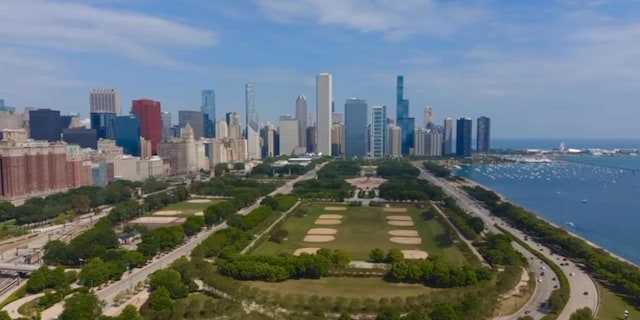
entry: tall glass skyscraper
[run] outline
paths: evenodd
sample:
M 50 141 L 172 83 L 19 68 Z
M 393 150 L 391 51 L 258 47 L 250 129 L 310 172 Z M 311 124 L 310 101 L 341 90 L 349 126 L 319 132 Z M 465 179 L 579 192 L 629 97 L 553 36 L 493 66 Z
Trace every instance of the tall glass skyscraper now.
M 346 101 L 345 106 L 345 155 L 347 158 L 356 157 L 364 157 L 367 153 L 367 136 L 368 114 L 368 106 L 365 100 L 361 99 L 351 98 Z
M 201 111 L 204 116 L 204 136 L 208 138 L 217 136 L 215 131 L 216 115 L 215 90 L 209 89 L 207 90 L 202 90 L 201 95 Z
M 387 152 L 386 150 L 387 144 L 387 129 L 386 106 L 372 106 L 371 111 L 372 116 L 371 119 L 371 129 L 370 146 L 370 150 L 372 157 L 377 158 L 381 158 L 385 156 Z
M 247 155 L 249 159 L 260 159 L 261 157 L 259 120 L 255 108 L 255 99 L 254 82 L 248 82 L 245 86 L 245 97 L 246 119 L 246 128 L 247 150 Z
M 301 92 L 296 100 L 295 104 L 296 108 L 296 112 L 295 116 L 299 123 L 299 146 L 306 149 L 307 132 L 307 116 L 308 118 L 307 109 L 307 99 Z
M 447 156 L 452 154 L 452 137 L 453 123 L 453 119 L 449 117 L 447 117 L 444 121 L 443 143 L 442 151 L 443 155 Z
M 471 156 L 472 125 L 472 119 L 468 118 L 458 118 L 456 124 L 456 156 L 463 157 L 467 157 Z
M 114 113 L 92 112 L 90 115 L 91 128 L 96 130 L 98 138 L 107 139 L 114 139 L 114 126 L 113 122 L 117 115 Z
M 396 124 L 401 127 L 402 143 L 401 151 L 403 155 L 409 155 L 410 151 L 413 146 L 415 119 L 409 116 L 409 100 L 404 98 L 404 77 L 400 75 L 397 76 L 396 97 Z
M 122 147 L 124 153 L 134 156 L 140 156 L 141 152 L 140 144 L 141 130 L 141 123 L 138 117 L 132 115 L 130 116 L 117 116 L 114 120 L 114 129 L 116 145 Z
M 490 118 L 482 116 L 477 119 L 477 129 L 476 152 L 482 152 L 482 153 L 490 151 Z

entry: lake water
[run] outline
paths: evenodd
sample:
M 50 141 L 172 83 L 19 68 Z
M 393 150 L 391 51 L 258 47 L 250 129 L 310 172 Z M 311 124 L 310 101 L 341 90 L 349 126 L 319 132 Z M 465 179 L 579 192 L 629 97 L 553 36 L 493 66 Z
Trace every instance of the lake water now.
M 456 170 L 456 174 L 484 185 L 502 194 L 514 203 L 524 207 L 557 224 L 635 263 L 640 264 L 640 156 L 615 157 L 577 156 L 562 158 L 557 162 L 529 164 L 522 163 L 487 165 L 472 165 Z

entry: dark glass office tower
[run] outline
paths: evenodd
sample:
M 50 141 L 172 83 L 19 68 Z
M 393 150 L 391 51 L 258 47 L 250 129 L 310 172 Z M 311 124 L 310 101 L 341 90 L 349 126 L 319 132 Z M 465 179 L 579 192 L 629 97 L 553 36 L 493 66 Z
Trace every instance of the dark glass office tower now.
M 472 120 L 469 118 L 458 118 L 456 124 L 456 156 L 465 157 L 471 156 L 471 150 L 472 128 Z
M 367 136 L 368 114 L 368 106 L 365 100 L 352 98 L 346 101 L 345 106 L 345 155 L 347 158 L 356 157 L 365 157 L 367 153 Z
M 490 149 L 490 118 L 482 116 L 477 119 L 477 129 L 476 152 L 487 153 Z
M 409 155 L 411 148 L 413 148 L 413 144 L 415 124 L 415 119 L 409 116 L 409 100 L 404 99 L 404 77 L 401 75 L 397 76 L 396 99 L 396 123 L 401 129 L 401 153 L 404 155 Z
M 90 115 L 91 128 L 96 130 L 98 138 L 107 139 L 113 140 L 115 138 L 114 133 L 114 126 L 113 122 L 116 117 L 115 113 L 92 112 Z
M 140 142 L 141 135 L 140 134 L 140 121 L 138 117 L 134 116 L 117 116 L 114 120 L 114 129 L 116 145 L 122 147 L 125 154 L 136 156 L 140 156 L 141 149 Z
M 29 130 L 30 138 L 36 140 L 45 140 L 50 142 L 59 141 L 61 140 L 62 126 L 62 122 L 60 114 L 60 111 L 48 109 L 37 109 L 29 112 Z

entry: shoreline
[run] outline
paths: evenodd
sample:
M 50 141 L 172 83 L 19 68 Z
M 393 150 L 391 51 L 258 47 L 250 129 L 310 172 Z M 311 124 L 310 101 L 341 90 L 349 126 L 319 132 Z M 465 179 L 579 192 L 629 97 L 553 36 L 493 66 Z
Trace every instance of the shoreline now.
M 620 256 L 601 246 L 596 244 L 589 240 L 567 229 L 544 217 L 539 213 L 524 206 L 514 202 L 508 199 L 507 197 L 493 189 L 488 187 L 487 186 L 475 181 L 468 178 L 456 175 L 457 178 L 463 179 L 464 183 L 469 184 L 473 186 L 479 186 L 487 190 L 491 191 L 495 193 L 500 197 L 501 201 L 504 201 L 520 207 L 524 209 L 528 212 L 532 214 L 537 218 L 547 223 L 556 228 L 561 229 L 568 233 L 570 235 L 583 241 L 590 246 L 596 249 L 602 250 L 608 254 L 612 257 L 631 265 L 636 267 L 640 267 L 639 265 L 625 258 Z

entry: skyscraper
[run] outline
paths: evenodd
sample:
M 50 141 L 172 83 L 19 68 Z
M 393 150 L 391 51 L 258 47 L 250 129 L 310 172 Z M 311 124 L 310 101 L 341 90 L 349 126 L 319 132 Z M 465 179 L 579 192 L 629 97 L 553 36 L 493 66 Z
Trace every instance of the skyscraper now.
M 131 115 L 129 116 L 117 116 L 114 120 L 114 129 L 116 145 L 122 147 L 125 154 L 136 156 L 140 156 L 141 152 L 140 135 L 141 137 L 141 124 L 140 119 L 136 116 Z
M 201 111 L 204 116 L 204 137 L 211 138 L 216 136 L 216 125 L 215 127 L 216 119 L 216 111 L 215 94 L 215 90 L 210 89 L 206 90 L 201 90 Z
M 279 155 L 294 155 L 296 150 L 298 147 L 298 125 L 299 123 L 297 119 L 290 115 L 281 115 L 279 122 L 279 141 L 280 151 Z
M 404 77 L 401 75 L 397 76 L 396 97 L 396 124 L 401 127 L 402 133 L 402 147 L 401 151 L 403 155 L 409 155 L 410 151 L 413 146 L 413 132 L 415 128 L 415 119 L 409 116 L 409 100 L 404 98 Z
M 259 120 L 255 108 L 254 85 L 252 81 L 245 84 L 245 97 L 246 119 L 246 128 L 247 150 L 247 155 L 248 159 L 261 159 L 260 136 Z
M 157 154 L 157 145 L 162 139 L 161 102 L 148 99 L 132 100 L 132 109 L 131 113 L 139 118 L 140 124 L 140 135 L 151 142 L 153 155 Z
M 90 115 L 91 128 L 96 130 L 98 139 L 114 139 L 114 126 L 113 122 L 117 115 L 115 113 L 97 112 L 92 112 Z
M 431 126 L 433 126 L 433 110 L 431 106 L 425 106 L 424 109 L 424 117 L 423 122 L 424 128 L 431 129 Z
M 434 130 L 422 128 L 415 130 L 415 149 L 414 154 L 418 156 L 441 156 L 443 143 L 442 142 L 442 134 Z
M 205 124 L 204 117 L 203 113 L 198 111 L 185 110 L 181 110 L 178 112 L 179 120 L 179 127 L 184 128 L 188 123 L 193 131 L 195 139 L 199 139 L 205 136 L 205 130 L 204 126 Z
M 367 154 L 367 138 L 368 106 L 365 100 L 361 99 L 351 98 L 346 101 L 345 106 L 345 155 L 347 158 L 356 157 L 365 157 Z
M 402 135 L 400 127 L 395 125 L 389 125 L 388 128 L 389 133 L 388 136 L 388 155 L 395 158 L 401 156 L 401 137 Z
M 477 130 L 476 151 L 484 153 L 490 151 L 490 118 L 482 116 L 477 119 Z
M 295 104 L 296 108 L 295 116 L 299 123 L 299 133 L 298 137 L 299 141 L 299 146 L 305 148 L 306 148 L 307 132 L 307 99 L 301 92 L 296 100 Z
M 90 94 L 90 112 L 99 112 L 114 113 L 117 115 L 121 115 L 121 105 L 120 94 L 117 89 L 93 89 Z
M 388 131 L 386 123 L 386 106 L 371 106 L 371 125 L 370 150 L 372 157 L 377 158 L 382 158 L 386 155 L 387 143 L 387 131 Z
M 316 151 L 324 155 L 331 155 L 331 136 L 332 116 L 332 112 L 331 108 L 333 99 L 332 90 L 332 76 L 327 73 L 319 73 L 316 78 L 316 114 L 317 118 L 316 123 Z
M 467 157 L 471 156 L 472 125 L 472 119 L 468 118 L 458 118 L 456 124 L 456 155 L 462 157 Z
M 443 155 L 447 156 L 452 154 L 452 137 L 453 119 L 449 117 L 447 117 L 444 121 L 444 126 L 443 141 L 443 145 L 442 152 L 443 150 Z
M 30 138 L 36 140 L 45 140 L 50 142 L 59 141 L 61 140 L 62 127 L 62 120 L 60 115 L 60 111 L 48 109 L 38 109 L 29 111 L 29 128 Z
M 227 129 L 228 127 L 227 137 L 237 139 L 241 138 L 241 134 L 242 130 L 240 122 L 240 115 L 236 112 L 227 112 L 226 115 Z
M 171 113 L 169 112 L 162 112 L 161 114 L 162 130 L 162 139 L 165 141 L 170 140 L 172 137 L 171 131 L 172 121 Z

